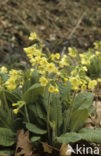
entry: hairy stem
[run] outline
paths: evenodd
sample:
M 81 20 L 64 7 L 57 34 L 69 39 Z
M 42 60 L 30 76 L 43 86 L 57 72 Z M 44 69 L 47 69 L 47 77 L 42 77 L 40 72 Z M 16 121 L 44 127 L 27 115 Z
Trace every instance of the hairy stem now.
M 47 117 L 47 124 L 48 136 L 49 141 L 50 139 L 50 127 L 49 123 L 50 119 L 50 94 L 49 92 L 48 100 L 48 104 Z
M 27 121 L 28 122 L 30 122 L 28 112 L 26 104 L 25 105 L 25 113 Z
M 5 105 L 6 110 L 8 113 L 9 120 L 11 120 L 11 115 L 9 107 L 7 101 L 6 97 L 4 92 L 2 92 L 3 96 L 3 98 Z

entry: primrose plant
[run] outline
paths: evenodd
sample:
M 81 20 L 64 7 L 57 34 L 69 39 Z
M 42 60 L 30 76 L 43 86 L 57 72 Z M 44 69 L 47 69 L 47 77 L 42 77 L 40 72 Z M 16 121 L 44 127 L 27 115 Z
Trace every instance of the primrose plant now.
M 10 146 L 14 144 L 14 140 L 15 136 L 17 130 L 21 128 L 29 130 L 31 132 L 30 134 L 32 143 L 39 142 L 46 142 L 52 146 L 57 146 L 57 144 L 66 143 L 74 143 L 81 140 L 85 140 L 90 142 L 94 142 L 101 143 L 101 139 L 100 135 L 101 131 L 100 129 L 95 130 L 91 130 L 83 128 L 85 122 L 94 110 L 92 104 L 94 96 L 92 92 L 97 84 L 97 80 L 88 77 L 87 72 L 88 69 L 86 63 L 84 63 L 84 58 L 83 54 L 79 54 L 75 48 L 68 48 L 68 53 L 62 56 L 58 53 L 54 54 L 47 54 L 43 52 L 43 46 L 35 33 L 31 33 L 29 40 L 36 40 L 35 44 L 31 46 L 24 49 L 29 61 L 31 68 L 25 71 L 12 69 L 9 72 L 5 66 L 0 68 L 0 83 L 1 87 L 0 92 L 1 92 L 0 101 L 0 145 L 6 146 Z M 89 89 L 90 92 L 86 91 Z M 2 136 L 3 142 L 1 139 Z M 7 136 L 5 139 L 5 135 Z

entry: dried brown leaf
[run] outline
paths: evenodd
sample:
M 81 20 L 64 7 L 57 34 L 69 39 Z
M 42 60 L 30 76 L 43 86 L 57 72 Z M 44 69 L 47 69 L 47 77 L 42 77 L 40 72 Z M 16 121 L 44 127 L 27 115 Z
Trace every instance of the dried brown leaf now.
M 52 154 L 53 148 L 52 150 L 52 146 L 51 148 L 47 143 L 42 143 L 43 148 L 44 152 L 51 154 Z
M 29 140 L 29 133 L 27 130 L 25 133 L 23 129 L 22 129 L 18 131 L 17 134 L 17 140 L 16 151 L 15 156 L 22 156 L 20 155 L 24 154 L 24 156 L 33 156 L 32 153 L 33 153 L 32 148 L 32 146 Z
M 72 152 L 71 148 L 70 147 L 70 146 L 65 143 L 64 142 L 61 146 L 60 151 L 60 156 L 71 156 Z
M 8 154 L 0 154 L 0 156 L 8 156 Z

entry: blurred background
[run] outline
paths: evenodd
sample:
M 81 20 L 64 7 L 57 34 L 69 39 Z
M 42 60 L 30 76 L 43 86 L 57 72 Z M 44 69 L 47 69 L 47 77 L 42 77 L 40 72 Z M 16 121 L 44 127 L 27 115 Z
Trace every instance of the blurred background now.
M 40 39 L 48 50 L 52 52 L 61 52 L 65 49 L 70 46 L 74 46 L 80 50 L 86 51 L 89 47 L 93 47 L 93 41 L 101 41 L 101 0 L 0 0 L 0 62 L 6 64 L 10 65 L 16 62 L 16 67 L 19 62 L 23 64 L 26 59 L 25 54 L 24 56 L 23 48 L 32 44 L 28 39 L 30 32 L 36 32 Z

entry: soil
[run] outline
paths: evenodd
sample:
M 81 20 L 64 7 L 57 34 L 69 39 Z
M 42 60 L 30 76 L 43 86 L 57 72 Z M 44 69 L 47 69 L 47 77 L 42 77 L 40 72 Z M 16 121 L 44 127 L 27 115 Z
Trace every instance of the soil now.
M 0 0 L 0 62 L 4 62 L 6 57 L 5 56 L 9 57 L 9 55 L 13 55 L 18 58 L 25 59 L 23 51 L 23 47 L 27 46 L 31 44 L 28 40 L 28 36 L 31 32 L 35 31 L 38 35 L 42 41 L 48 48 L 50 51 L 55 52 L 60 52 L 67 48 L 69 46 L 74 46 L 81 50 L 85 50 L 90 47 L 93 46 L 93 42 L 98 40 L 99 42 L 101 35 L 101 15 L 100 17 L 101 9 L 101 0 L 70 0 L 27 0 L 29 1 L 23 0 L 6 0 L 4 1 Z M 6 63 L 10 62 L 9 58 L 6 62 Z M 18 56 L 21 55 L 21 57 Z

